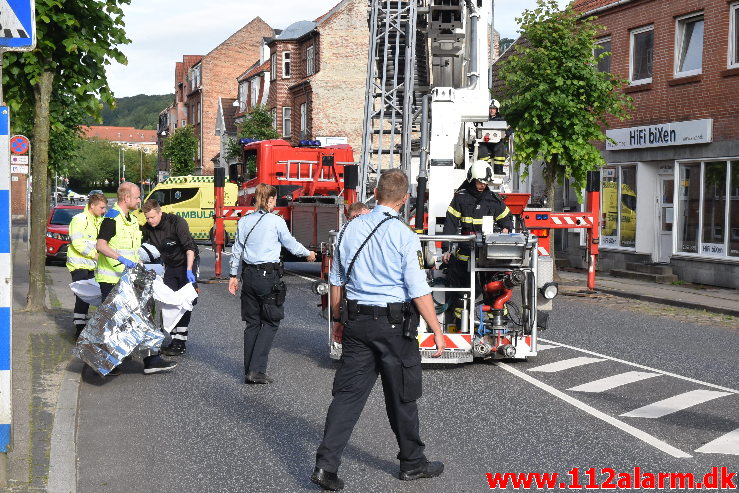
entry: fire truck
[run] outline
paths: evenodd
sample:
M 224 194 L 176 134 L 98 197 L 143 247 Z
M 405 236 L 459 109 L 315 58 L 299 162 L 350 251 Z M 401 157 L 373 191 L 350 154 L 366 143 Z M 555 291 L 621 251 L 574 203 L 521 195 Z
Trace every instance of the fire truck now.
M 228 181 L 238 184 L 238 197 L 236 206 L 224 206 L 225 168 L 215 168 L 214 173 L 215 205 L 214 210 L 215 233 L 214 242 L 216 259 L 215 268 L 215 277 L 220 278 L 222 274 L 222 256 L 225 239 L 225 221 L 234 221 L 254 209 L 255 189 L 259 183 L 269 184 L 277 188 L 277 206 L 274 210 L 285 219 L 294 237 L 310 250 L 319 251 L 321 246 L 329 241 L 329 232 L 340 228 L 345 219 L 345 204 L 355 202 L 358 176 L 358 168 L 354 160 L 352 148 L 347 145 L 322 146 L 318 140 L 301 141 L 299 146 L 294 146 L 282 139 L 256 141 L 241 138 L 242 156 L 241 163 L 229 166 Z
M 421 239 L 426 267 L 439 321 L 443 329 L 447 347 L 440 358 L 430 357 L 436 351 L 433 334 L 421 319 L 417 334 L 423 363 L 466 363 L 476 359 L 525 359 L 537 354 L 538 333 L 545 328 L 559 288 L 553 279 L 554 268 L 550 240 L 551 229 L 578 228 L 585 229 L 590 289 L 594 289 L 595 264 L 598 251 L 599 178 L 596 172 L 588 175 L 586 211 L 575 213 L 557 213 L 547 209 L 528 209 L 529 194 L 512 192 L 514 185 L 510 163 L 515 137 L 504 120 L 489 118 L 490 88 L 483 80 L 489 61 L 491 28 L 485 21 L 491 17 L 492 2 L 481 0 L 369 0 L 369 41 L 362 150 L 359 168 L 358 200 L 372 204 L 371 192 L 381 171 L 391 168 L 401 168 L 410 179 L 412 199 L 403 212 Z M 494 174 L 490 186 L 504 199 L 515 219 L 513 232 L 504 234 L 496 230 L 494 218 L 483 218 L 481 235 L 442 235 L 445 213 L 454 193 L 467 177 L 467 170 L 479 160 L 503 155 L 509 158 L 490 163 Z M 447 284 L 441 253 L 463 244 L 469 248 L 469 287 L 452 287 Z M 341 356 L 341 336 L 332 332 L 330 302 L 327 324 L 330 356 L 335 359 Z M 328 248 L 325 265 L 329 267 L 335 245 L 332 241 Z M 316 291 L 329 292 L 325 284 Z

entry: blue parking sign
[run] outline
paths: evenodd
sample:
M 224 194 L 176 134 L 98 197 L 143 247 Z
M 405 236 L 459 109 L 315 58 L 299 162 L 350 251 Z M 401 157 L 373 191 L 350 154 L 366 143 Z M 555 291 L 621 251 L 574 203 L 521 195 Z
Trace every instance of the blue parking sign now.
M 36 40 L 35 17 L 35 9 L 34 0 L 0 0 L 0 50 L 9 51 L 31 51 L 35 46 Z

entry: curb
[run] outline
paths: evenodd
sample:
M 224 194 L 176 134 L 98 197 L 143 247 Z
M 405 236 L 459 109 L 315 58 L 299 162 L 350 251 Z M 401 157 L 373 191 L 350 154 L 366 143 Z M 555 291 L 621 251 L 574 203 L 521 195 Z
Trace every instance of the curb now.
M 614 289 L 602 288 L 596 288 L 596 292 L 600 292 L 626 298 L 634 299 L 672 306 L 682 308 L 701 310 L 709 312 L 739 317 L 739 310 L 734 310 L 727 308 L 716 307 L 682 300 L 674 300 L 647 295 L 631 293 Z
M 50 450 L 48 485 L 48 493 L 76 493 L 77 489 L 76 452 L 76 438 L 78 398 L 81 374 L 84 364 L 76 358 L 67 365 L 59 392 L 53 423 Z

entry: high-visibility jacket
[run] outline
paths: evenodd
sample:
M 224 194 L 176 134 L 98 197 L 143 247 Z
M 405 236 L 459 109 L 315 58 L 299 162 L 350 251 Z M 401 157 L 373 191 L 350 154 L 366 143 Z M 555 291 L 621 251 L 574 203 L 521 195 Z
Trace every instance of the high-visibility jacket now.
M 89 207 L 85 207 L 84 211 L 74 216 L 69 225 L 69 231 L 70 243 L 68 247 L 66 265 L 70 272 L 78 269 L 93 270 L 96 268 L 96 242 L 101 219 L 90 212 Z
M 108 246 L 117 252 L 119 256 L 122 256 L 134 262 L 139 262 L 139 249 L 141 245 L 142 234 L 136 217 L 132 215 L 130 221 L 126 220 L 125 215 L 117 203 L 105 214 L 105 218 L 110 218 L 114 220 L 116 224 L 116 234 L 108 241 Z M 117 284 L 125 268 L 117 259 L 112 259 L 104 255 L 100 255 L 98 261 L 95 277 L 96 281 L 114 284 Z

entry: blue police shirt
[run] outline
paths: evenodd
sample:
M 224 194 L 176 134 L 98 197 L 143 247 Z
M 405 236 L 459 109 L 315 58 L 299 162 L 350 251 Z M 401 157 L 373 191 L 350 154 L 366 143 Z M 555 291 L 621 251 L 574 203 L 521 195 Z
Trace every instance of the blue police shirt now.
M 238 275 L 242 259 L 247 264 L 275 263 L 280 261 L 281 245 L 297 256 L 302 257 L 308 256 L 310 252 L 291 235 L 283 218 L 275 214 L 260 210 L 245 215 L 238 221 L 236 234 L 230 264 L 230 275 Z M 243 243 L 248 234 L 248 239 L 245 244 Z
M 406 224 L 399 220 L 393 219 L 383 223 L 359 254 L 354 264 L 349 281 L 346 286 L 347 298 L 366 305 L 383 306 L 393 302 L 403 302 L 429 294 L 431 290 L 427 282 L 425 273 L 422 267 L 422 250 L 419 238 Z M 351 262 L 360 246 L 378 224 L 387 217 L 386 213 L 397 216 L 397 212 L 389 207 L 378 205 L 369 213 L 355 217 L 346 227 L 337 250 L 334 254 L 329 280 L 332 285 L 341 286 L 346 282 L 345 276 Z M 343 269 L 341 273 L 337 253 L 340 258 Z

